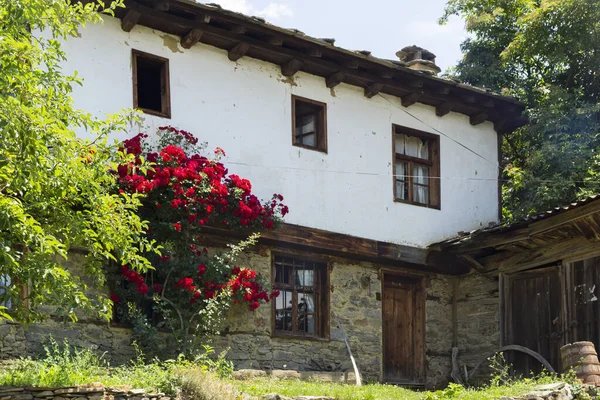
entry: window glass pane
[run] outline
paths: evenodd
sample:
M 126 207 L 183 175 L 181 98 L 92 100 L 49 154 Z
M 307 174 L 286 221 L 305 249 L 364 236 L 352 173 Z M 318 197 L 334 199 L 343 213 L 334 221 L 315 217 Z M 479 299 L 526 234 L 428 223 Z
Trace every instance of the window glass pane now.
M 414 187 L 414 192 L 413 197 L 414 201 L 420 203 L 425 204 L 429 204 L 429 187 L 425 186 L 420 186 L 415 184 Z
M 406 182 L 402 181 L 396 181 L 396 198 L 399 199 L 404 200 L 408 200 L 408 185 Z
M 306 313 L 312 313 L 315 311 L 314 298 L 314 294 L 310 293 L 298 293 L 298 312 L 299 314 Z
M 395 139 L 395 152 L 398 154 L 402 154 L 402 155 L 406 154 L 405 151 L 405 147 L 406 135 L 402 134 L 396 134 Z
M 298 330 L 303 333 L 308 334 L 314 335 L 316 333 L 315 330 L 315 323 L 314 314 L 306 314 L 299 318 Z
M 309 268 L 297 268 L 295 271 L 295 286 L 303 286 L 305 287 L 310 286 L 310 287 L 314 286 L 314 272 L 312 268 L 308 269 Z
M 278 330 L 288 331 L 292 331 L 292 291 L 281 291 L 280 295 L 276 297 L 275 304 L 275 329 Z
M 8 297 L 9 288 L 11 284 L 11 280 L 9 276 L 7 275 L 0 275 L 0 306 L 3 306 L 9 308 L 11 307 L 11 300 L 9 296 Z
M 316 145 L 316 135 L 314 134 L 311 134 L 303 136 L 299 142 L 304 145 L 309 146 L 315 147 Z
M 316 117 L 314 114 L 310 114 L 301 118 L 300 123 L 302 125 L 298 128 L 302 129 L 300 133 L 306 134 L 304 133 L 310 133 L 315 132 L 315 125 Z
M 395 145 L 395 153 L 423 159 L 429 159 L 429 142 L 418 137 L 405 135 L 406 134 L 396 134 Z
M 413 182 L 418 184 L 425 185 L 429 185 L 430 168 L 426 166 L 420 166 L 416 165 L 414 166 L 413 167 Z

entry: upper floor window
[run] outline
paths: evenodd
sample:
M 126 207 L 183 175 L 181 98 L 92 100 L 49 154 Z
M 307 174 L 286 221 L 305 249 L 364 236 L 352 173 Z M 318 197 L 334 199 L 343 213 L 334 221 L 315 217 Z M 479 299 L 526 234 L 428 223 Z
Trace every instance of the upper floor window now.
M 136 50 L 132 50 L 133 95 L 133 104 L 134 108 L 142 110 L 146 113 L 167 118 L 171 117 L 170 104 L 169 69 L 169 63 L 168 59 Z
M 292 96 L 293 136 L 293 145 L 302 147 L 319 151 L 326 152 L 327 148 L 326 115 L 326 104 L 312 100 L 301 98 L 296 96 Z
M 273 261 L 273 271 L 272 276 L 274 289 L 280 290 L 280 294 L 273 303 L 274 335 L 294 335 L 312 337 L 329 337 L 329 310 L 328 281 L 328 264 L 293 256 L 279 256 L 275 255 Z
M 394 192 L 395 200 L 435 208 L 440 208 L 440 185 L 439 136 L 397 126 L 394 126 Z

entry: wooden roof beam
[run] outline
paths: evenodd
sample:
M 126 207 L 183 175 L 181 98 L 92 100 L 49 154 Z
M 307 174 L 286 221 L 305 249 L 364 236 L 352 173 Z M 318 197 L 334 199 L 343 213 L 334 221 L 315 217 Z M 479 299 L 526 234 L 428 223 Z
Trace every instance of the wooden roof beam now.
M 181 46 L 186 49 L 189 49 L 199 41 L 203 34 L 203 32 L 197 29 L 191 29 L 186 35 L 181 38 Z
M 242 42 L 236 45 L 231 49 L 229 50 L 228 54 L 228 58 L 232 61 L 236 62 L 237 61 L 241 58 L 246 55 L 247 51 L 250 49 L 250 45 L 248 43 Z
M 274 36 L 267 38 L 267 42 L 271 45 L 276 46 L 282 46 L 283 42 L 284 41 L 280 38 Z
M 140 12 L 135 9 L 131 8 L 129 9 L 128 9 L 125 15 L 122 19 L 121 22 L 121 26 L 122 30 L 126 32 L 130 32 L 133 28 L 139 21 L 141 14 Z
M 341 83 L 345 79 L 347 75 L 347 71 L 343 70 L 340 70 L 331 75 L 326 78 L 326 86 L 329 88 L 333 88 Z
M 470 118 L 470 124 L 474 126 L 478 125 L 484 122 L 488 119 L 488 114 L 484 112 L 482 112 L 469 117 Z
M 384 85 L 380 83 L 375 82 L 364 89 L 364 94 L 367 98 L 371 98 L 375 96 L 383 89 Z
M 155 1 L 153 5 L 154 9 L 161 11 L 168 11 L 170 8 L 170 3 L 169 3 L 165 1 Z
M 287 77 L 292 76 L 298 72 L 302 67 L 305 63 L 299 59 L 293 58 L 281 65 L 281 71 L 282 75 Z

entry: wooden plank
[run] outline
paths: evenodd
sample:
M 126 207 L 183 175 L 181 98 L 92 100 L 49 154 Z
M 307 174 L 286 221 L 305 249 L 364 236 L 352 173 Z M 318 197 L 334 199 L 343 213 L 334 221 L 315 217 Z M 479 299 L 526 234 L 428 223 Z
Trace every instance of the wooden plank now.
M 181 46 L 186 49 L 189 49 L 199 41 L 202 36 L 203 32 L 197 29 L 191 29 L 186 35 L 181 38 Z
M 121 20 L 121 29 L 126 32 L 130 32 L 137 23 L 138 23 L 141 16 L 141 13 L 137 10 L 133 8 L 129 8 L 131 9 L 128 9 L 125 15 Z
M 300 70 L 304 64 L 304 62 L 298 59 L 294 58 L 281 65 L 281 71 L 282 75 L 287 77 L 292 76 Z
M 232 49 L 229 50 L 228 54 L 228 58 L 232 61 L 236 61 L 245 56 L 250 47 L 251 46 L 247 43 L 243 42 L 236 44 Z

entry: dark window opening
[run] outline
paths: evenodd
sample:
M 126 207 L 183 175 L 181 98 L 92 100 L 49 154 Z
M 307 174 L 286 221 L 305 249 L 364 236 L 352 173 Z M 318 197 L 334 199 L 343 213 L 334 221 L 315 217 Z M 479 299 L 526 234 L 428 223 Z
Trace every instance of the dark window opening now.
M 327 337 L 329 332 L 328 285 L 327 264 L 294 257 L 275 256 L 273 263 L 273 287 L 281 292 L 273 303 L 274 317 L 274 334 L 279 335 L 294 335 L 312 337 Z
M 146 113 L 170 118 L 169 77 L 168 59 L 141 52 L 134 50 L 132 54 L 133 60 L 134 107 L 140 109 Z
M 297 146 L 320 151 L 327 152 L 326 125 L 326 104 L 293 96 L 292 100 L 293 122 L 293 144 Z

